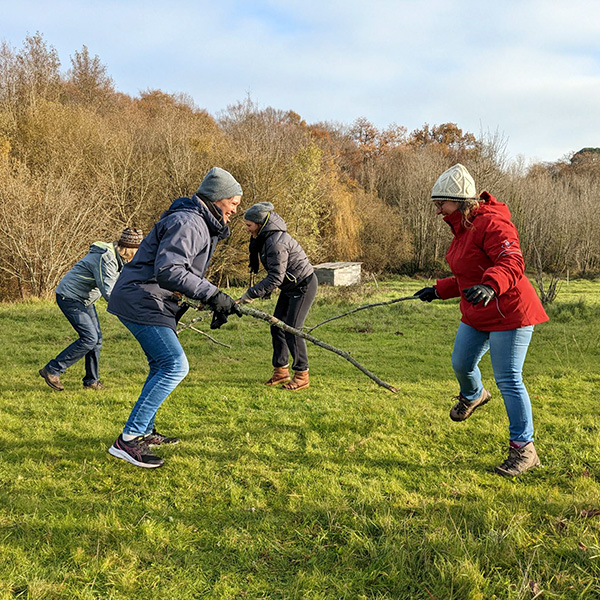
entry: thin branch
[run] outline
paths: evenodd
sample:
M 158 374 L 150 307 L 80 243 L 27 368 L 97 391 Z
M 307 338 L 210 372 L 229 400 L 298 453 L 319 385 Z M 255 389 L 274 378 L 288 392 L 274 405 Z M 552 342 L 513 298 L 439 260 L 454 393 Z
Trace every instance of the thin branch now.
M 314 326 L 305 329 L 310 332 L 319 327 L 329 322 L 349 315 L 362 310 L 378 306 L 389 305 L 399 302 L 414 299 L 418 299 L 418 297 L 413 295 L 414 296 L 403 297 L 387 301 L 369 304 L 360 306 L 347 312 L 330 318 Z
M 397 389 L 382 380 L 363 366 L 347 352 L 324 342 L 302 331 L 288 325 L 270 314 L 251 308 L 244 304 L 239 304 L 238 307 L 243 315 L 247 315 L 265 321 L 271 325 L 283 330 L 294 335 L 305 339 L 320 347 L 337 354 L 348 361 L 380 386 L 385 388 L 394 393 L 398 391 Z M 191 307 L 201 310 L 205 308 L 203 304 L 196 300 L 190 299 L 184 296 L 181 301 Z
M 231 348 L 231 345 L 222 342 L 217 340 L 205 332 L 202 331 L 192 326 L 189 326 L 189 330 L 190 329 L 205 336 L 206 337 L 210 340 L 219 345 L 223 346 L 227 348 Z
M 204 319 L 204 317 L 203 316 L 199 316 L 194 318 L 189 322 L 185 324 L 181 324 L 177 329 L 176 332 L 178 336 L 182 331 L 186 329 L 191 328 L 193 324 L 198 322 Z

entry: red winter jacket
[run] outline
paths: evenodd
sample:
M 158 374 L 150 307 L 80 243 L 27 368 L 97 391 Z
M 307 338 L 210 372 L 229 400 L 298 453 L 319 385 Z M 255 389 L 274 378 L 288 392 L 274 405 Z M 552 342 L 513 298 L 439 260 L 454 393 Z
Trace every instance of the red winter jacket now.
M 499 202 L 486 191 L 479 196 L 482 201 L 473 219 L 471 228 L 462 225 L 462 214 L 458 210 L 444 218 L 453 231 L 454 238 L 445 257 L 454 276 L 438 280 L 435 287 L 441 299 L 461 297 L 460 307 L 463 322 L 480 331 L 504 331 L 545 322 L 549 319 L 532 285 L 524 274 L 524 263 L 517 231 L 511 220 L 510 211 L 506 205 Z M 478 284 L 486 284 L 495 290 L 496 296 L 485 308 L 481 302 L 475 305 L 465 300 L 463 290 Z

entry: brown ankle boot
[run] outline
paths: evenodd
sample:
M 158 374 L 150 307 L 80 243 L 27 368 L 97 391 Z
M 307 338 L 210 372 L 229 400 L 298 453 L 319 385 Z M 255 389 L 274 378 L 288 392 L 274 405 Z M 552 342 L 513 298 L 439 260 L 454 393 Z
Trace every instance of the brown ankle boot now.
M 286 367 L 274 367 L 273 374 L 271 378 L 265 382 L 265 386 L 275 386 L 290 381 L 289 367 L 285 366 Z
M 305 388 L 309 388 L 309 374 L 308 370 L 304 371 L 296 371 L 291 381 L 283 386 L 284 389 L 292 391 L 298 391 Z

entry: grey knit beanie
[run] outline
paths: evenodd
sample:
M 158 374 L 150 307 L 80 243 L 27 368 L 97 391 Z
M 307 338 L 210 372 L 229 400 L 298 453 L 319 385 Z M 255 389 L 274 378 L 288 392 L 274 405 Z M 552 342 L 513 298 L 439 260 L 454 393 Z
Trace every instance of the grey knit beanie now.
M 211 202 L 216 202 L 223 199 L 229 198 L 243 194 L 241 185 L 236 180 L 228 171 L 218 167 L 213 167 L 206 175 L 197 191 L 197 195 Z
M 262 225 L 270 212 L 274 211 L 274 205 L 269 202 L 259 202 L 250 207 L 244 214 L 244 219 Z

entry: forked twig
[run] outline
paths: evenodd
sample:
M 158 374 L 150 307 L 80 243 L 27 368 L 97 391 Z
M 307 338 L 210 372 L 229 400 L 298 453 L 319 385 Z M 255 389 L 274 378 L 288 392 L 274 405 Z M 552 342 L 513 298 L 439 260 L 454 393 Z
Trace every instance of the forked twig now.
M 192 328 L 193 324 L 198 322 L 204 319 L 204 317 L 203 316 L 199 316 L 194 318 L 190 321 L 188 323 L 182 324 L 178 327 L 177 328 L 176 332 L 179 336 L 179 333 L 185 330 L 185 329 Z

